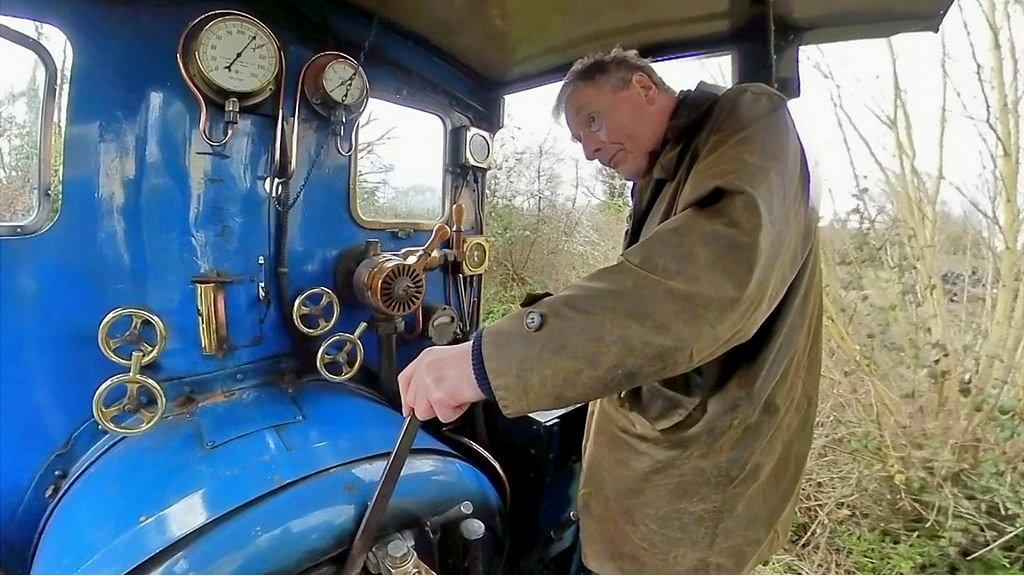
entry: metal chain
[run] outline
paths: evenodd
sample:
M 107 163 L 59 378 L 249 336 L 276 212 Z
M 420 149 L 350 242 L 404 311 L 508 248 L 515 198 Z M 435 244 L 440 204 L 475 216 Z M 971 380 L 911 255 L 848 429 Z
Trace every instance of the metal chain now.
M 324 140 L 308 169 L 301 184 L 294 197 L 289 200 L 287 206 L 281 206 L 280 195 L 274 196 L 275 205 L 279 211 L 288 212 L 294 207 L 305 189 L 313 172 L 319 163 L 328 144 L 332 140 L 329 138 Z M 356 62 L 356 66 L 352 73 L 346 81 L 346 90 L 340 102 L 345 102 L 353 85 L 356 76 L 361 68 L 366 55 L 375 35 L 378 25 L 378 17 L 374 16 L 370 32 L 363 44 L 358 58 Z M 347 117 L 343 113 L 343 118 Z
M 289 200 L 287 206 L 281 206 L 280 194 L 274 196 L 275 205 L 279 211 L 290 212 L 297 202 L 305 189 L 312 174 L 319 162 L 327 145 L 332 140 L 328 138 L 323 142 L 308 169 L 301 184 L 294 197 Z
M 376 33 L 378 22 L 378 17 L 375 16 L 372 23 L 371 30 L 367 38 L 362 47 L 357 61 L 357 65 L 346 81 L 346 90 L 341 101 L 344 102 L 346 101 L 356 76 L 361 68 L 369 47 Z

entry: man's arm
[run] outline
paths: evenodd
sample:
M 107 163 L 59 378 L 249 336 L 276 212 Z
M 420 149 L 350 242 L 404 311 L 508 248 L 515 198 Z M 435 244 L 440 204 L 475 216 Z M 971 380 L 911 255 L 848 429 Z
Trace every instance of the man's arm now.
M 804 260 L 816 222 L 809 204 L 806 163 L 783 97 L 763 87 L 743 87 L 722 95 L 715 115 L 712 135 L 679 195 L 682 210 L 624 253 L 616 264 L 599 270 L 562 291 L 483 330 L 478 343 L 483 370 L 477 370 L 477 381 L 489 384 L 503 412 L 511 416 L 593 400 L 636 386 L 638 382 L 654 382 L 687 372 L 750 338 L 778 303 Z

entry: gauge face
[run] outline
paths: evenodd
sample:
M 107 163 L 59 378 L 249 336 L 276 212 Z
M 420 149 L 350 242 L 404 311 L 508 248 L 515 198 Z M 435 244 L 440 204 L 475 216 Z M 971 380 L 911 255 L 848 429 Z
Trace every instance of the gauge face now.
M 339 58 L 329 63 L 324 71 L 322 79 L 324 89 L 328 95 L 336 104 L 357 107 L 367 95 L 366 77 L 355 63 L 343 58 Z
M 196 58 L 205 79 L 217 87 L 228 92 L 241 95 L 251 94 L 266 88 L 276 76 L 280 65 L 277 45 L 265 29 L 245 17 L 232 15 L 218 18 L 205 27 L 200 33 L 196 45 Z
M 486 138 L 482 135 L 474 132 L 470 137 L 468 149 L 471 157 L 476 163 L 484 163 L 488 162 L 490 155 L 490 145 Z
M 481 242 L 473 242 L 468 244 L 466 248 L 465 263 L 467 269 L 476 272 L 481 271 L 487 265 L 488 257 L 488 250 L 486 245 Z

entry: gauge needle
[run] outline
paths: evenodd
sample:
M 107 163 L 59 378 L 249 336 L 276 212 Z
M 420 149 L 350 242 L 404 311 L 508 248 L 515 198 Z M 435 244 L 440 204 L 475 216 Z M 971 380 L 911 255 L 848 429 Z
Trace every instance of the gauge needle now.
M 351 85 L 356 75 L 355 70 L 348 78 L 340 82 L 334 87 L 329 90 L 329 92 L 332 92 L 343 85 L 347 84 Z
M 249 46 L 257 37 L 255 34 L 249 40 L 236 55 L 229 64 L 225 66 L 224 70 L 231 70 L 231 66 L 235 63 Z

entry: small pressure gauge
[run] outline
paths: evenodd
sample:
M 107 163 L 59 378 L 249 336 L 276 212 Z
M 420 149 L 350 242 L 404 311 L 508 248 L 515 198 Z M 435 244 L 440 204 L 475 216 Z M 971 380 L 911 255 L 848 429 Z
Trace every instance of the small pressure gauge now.
M 455 129 L 453 139 L 456 164 L 460 164 L 471 167 L 486 169 L 491 168 L 493 148 L 493 136 L 487 132 L 471 126 L 462 126 Z
M 348 118 L 355 118 L 365 109 L 369 96 L 369 87 L 365 73 L 359 64 L 347 55 L 339 52 L 325 52 L 313 57 L 303 70 L 303 89 L 311 105 L 324 116 L 335 117 L 342 113 Z
M 469 236 L 464 239 L 463 250 L 464 256 L 462 266 L 464 275 L 475 275 L 484 273 L 489 265 L 490 251 L 489 240 L 483 236 Z
M 336 105 L 342 105 L 360 109 L 367 95 L 367 81 L 362 69 L 353 61 L 347 58 L 339 57 L 328 64 L 324 70 L 321 80 L 321 84 L 330 100 Z
M 188 77 L 207 97 L 222 103 L 232 98 L 238 100 L 241 106 L 251 105 L 263 100 L 273 92 L 281 66 L 279 45 L 274 36 L 266 26 L 248 15 L 237 13 L 214 13 L 195 22 L 184 34 L 189 39 L 186 58 L 187 62 L 186 71 Z
M 354 149 L 355 131 L 359 117 L 366 108 L 369 98 L 369 87 L 366 75 L 358 62 L 341 52 L 325 52 L 316 55 L 305 65 L 300 73 L 300 83 L 310 105 L 321 114 L 330 120 L 336 150 L 343 156 L 349 156 Z M 296 100 L 296 119 L 298 112 L 298 100 Z
M 468 154 L 471 160 L 475 163 L 485 165 L 489 163 L 491 155 L 491 145 L 489 140 L 482 133 L 474 132 L 469 135 Z

